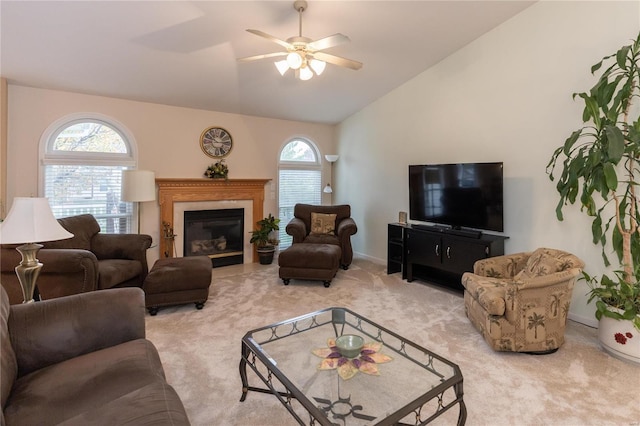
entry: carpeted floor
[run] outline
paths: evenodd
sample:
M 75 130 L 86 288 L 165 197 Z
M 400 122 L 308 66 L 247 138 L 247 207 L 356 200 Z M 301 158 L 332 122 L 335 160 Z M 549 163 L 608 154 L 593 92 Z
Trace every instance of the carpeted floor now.
M 640 425 L 640 367 L 612 358 L 599 349 L 595 329 L 569 321 L 565 344 L 554 354 L 542 356 L 493 352 L 465 318 L 462 295 L 417 281 L 410 283 L 402 280 L 400 274 L 387 275 L 384 266 L 357 258 L 348 271 L 339 271 L 330 288 L 324 288 L 320 282 L 292 280 L 290 286 L 284 286 L 278 276 L 277 265 L 238 265 L 214 269 L 209 301 L 201 311 L 196 310 L 193 304 L 161 309 L 157 316 L 147 316 L 147 337 L 158 347 L 168 380 L 180 394 L 193 426 L 220 425 L 290 425 L 297 424 L 273 395 L 250 392 L 245 402 L 240 402 L 241 384 L 238 369 L 242 336 L 249 330 L 330 306 L 344 306 L 459 364 L 464 378 L 464 398 L 468 412 L 467 425 Z M 453 418 L 449 417 L 437 424 L 450 424 Z

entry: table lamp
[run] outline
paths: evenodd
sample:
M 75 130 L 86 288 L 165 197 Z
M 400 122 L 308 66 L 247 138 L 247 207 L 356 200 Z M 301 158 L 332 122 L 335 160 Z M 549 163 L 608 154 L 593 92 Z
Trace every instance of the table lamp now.
M 156 200 L 155 179 L 155 174 L 153 171 L 143 170 L 124 170 L 122 174 L 122 200 L 129 202 L 137 202 L 137 232 L 140 233 L 140 209 L 139 202 L 152 201 Z
M 35 242 L 53 241 L 71 238 L 73 234 L 65 230 L 54 217 L 47 199 L 43 198 L 16 197 L 10 210 L 4 222 L 0 223 L 0 244 L 23 244 L 15 249 L 22 255 L 22 261 L 15 269 L 17 275 L 23 291 L 23 303 L 29 303 L 34 301 L 33 296 L 36 285 L 36 281 L 43 265 L 36 257 L 38 252 L 43 246 Z

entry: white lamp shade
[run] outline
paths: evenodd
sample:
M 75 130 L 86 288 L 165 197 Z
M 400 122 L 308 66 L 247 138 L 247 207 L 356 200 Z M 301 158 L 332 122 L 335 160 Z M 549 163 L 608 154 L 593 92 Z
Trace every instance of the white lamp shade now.
M 333 193 L 332 188 L 330 184 L 327 184 L 323 190 L 324 193 Z
M 326 153 L 325 158 L 328 162 L 332 163 L 337 161 L 339 157 L 339 155 L 335 155 L 327 154 Z
M 324 70 L 326 66 L 326 62 L 315 59 L 310 60 L 310 65 L 313 70 L 316 74 L 316 75 L 320 76 Z
M 152 201 L 156 199 L 155 180 L 155 174 L 153 171 L 143 170 L 125 170 L 122 174 L 122 200 L 129 202 L 137 202 Z
M 297 69 L 301 67 L 303 63 L 303 59 L 301 55 L 296 52 L 292 52 L 287 55 L 286 61 L 291 69 Z
M 279 72 L 282 76 L 289 70 L 289 65 L 287 61 L 286 60 L 282 60 L 274 63 Z
M 45 198 L 21 197 L 16 197 L 6 218 L 0 225 L 0 243 L 5 244 L 13 244 L 34 243 L 67 239 L 73 237 L 73 234 L 65 230 L 55 218 L 51 210 L 48 200 Z
M 299 69 L 299 79 L 305 81 L 310 79 L 313 77 L 313 73 L 309 67 L 305 65 L 305 66 Z

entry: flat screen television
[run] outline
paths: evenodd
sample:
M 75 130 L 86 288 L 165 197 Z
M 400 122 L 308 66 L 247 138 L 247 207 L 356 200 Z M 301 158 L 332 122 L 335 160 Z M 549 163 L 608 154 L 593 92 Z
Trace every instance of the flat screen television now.
M 439 225 L 448 225 L 455 229 L 469 228 L 483 230 L 503 232 L 503 162 L 473 163 L 409 165 L 409 215 L 411 220 Z

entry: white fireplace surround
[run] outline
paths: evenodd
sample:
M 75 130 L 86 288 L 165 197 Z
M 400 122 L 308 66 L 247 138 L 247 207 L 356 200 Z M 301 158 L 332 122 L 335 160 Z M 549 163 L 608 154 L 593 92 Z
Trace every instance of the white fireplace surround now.
M 156 183 L 158 187 L 158 200 L 160 208 L 160 233 L 161 237 L 159 243 L 161 257 L 174 257 L 174 245 L 178 257 L 183 253 L 184 223 L 184 209 L 195 209 L 199 210 L 214 209 L 218 206 L 233 208 L 244 208 L 244 219 L 247 235 L 264 216 L 264 199 L 265 185 L 270 179 L 202 179 L 156 178 Z M 245 243 L 245 261 L 257 262 L 256 248 L 248 249 L 250 237 Z M 171 230 L 176 236 L 173 242 L 170 237 L 164 237 L 167 230 Z
M 250 200 L 224 200 L 220 201 L 175 202 L 174 206 L 174 215 L 173 220 L 175 239 L 175 257 L 184 257 L 184 212 L 189 211 L 231 209 L 235 209 L 240 208 L 244 209 L 244 239 L 243 243 L 244 263 L 252 263 L 253 259 L 252 256 L 253 252 L 251 244 L 249 242 L 252 229 L 253 207 L 253 202 Z

